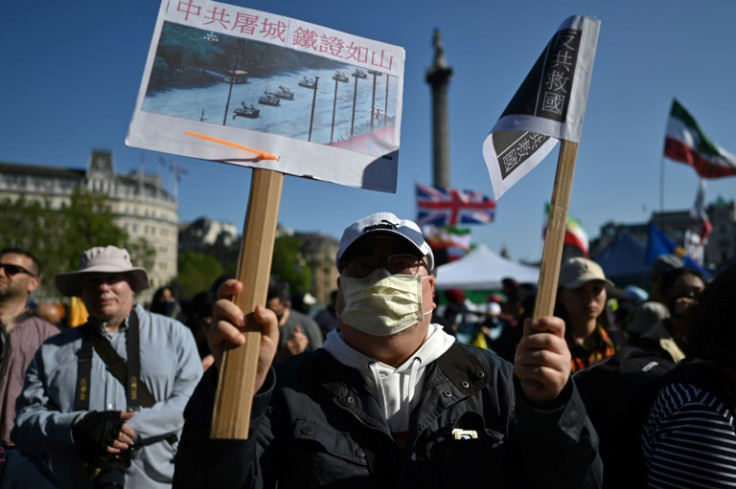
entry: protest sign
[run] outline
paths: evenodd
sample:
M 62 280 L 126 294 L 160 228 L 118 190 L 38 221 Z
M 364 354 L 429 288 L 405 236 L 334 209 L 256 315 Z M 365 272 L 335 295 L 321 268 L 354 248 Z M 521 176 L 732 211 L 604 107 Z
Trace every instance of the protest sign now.
M 572 186 L 577 149 L 580 138 L 600 26 L 600 20 L 583 16 L 572 16 L 563 21 L 484 142 L 483 150 L 496 200 L 544 159 L 556 144 L 557 140 L 562 140 L 549 214 L 534 317 L 552 315 L 567 222 L 567 212 Z
M 126 143 L 135 147 L 254 168 L 237 273 L 244 291 L 232 300 L 247 314 L 258 305 L 265 305 L 284 173 L 355 187 L 390 192 L 396 191 L 404 63 L 404 49 L 278 15 L 216 2 L 162 1 Z M 213 438 L 247 439 L 261 335 L 257 329 L 245 331 L 246 344 L 225 352 L 219 379 L 211 432 Z
M 126 143 L 130 146 L 207 160 L 265 169 L 349 186 L 388 192 L 396 191 L 405 57 L 403 48 L 347 34 L 331 29 L 277 15 L 217 2 L 180 2 L 164 0 L 159 13 Z M 263 160 L 261 152 L 278 156 L 278 160 Z M 216 142 L 212 139 L 235 143 L 242 148 Z

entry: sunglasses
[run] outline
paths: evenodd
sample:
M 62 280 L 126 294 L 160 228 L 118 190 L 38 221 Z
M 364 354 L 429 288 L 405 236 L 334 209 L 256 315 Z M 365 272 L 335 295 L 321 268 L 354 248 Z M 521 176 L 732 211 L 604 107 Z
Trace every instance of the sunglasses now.
M 24 273 L 29 275 L 35 278 L 35 274 L 24 268 L 20 266 L 11 264 L 6 264 L 0 263 L 0 269 L 4 269 L 6 276 L 13 276 L 19 273 Z

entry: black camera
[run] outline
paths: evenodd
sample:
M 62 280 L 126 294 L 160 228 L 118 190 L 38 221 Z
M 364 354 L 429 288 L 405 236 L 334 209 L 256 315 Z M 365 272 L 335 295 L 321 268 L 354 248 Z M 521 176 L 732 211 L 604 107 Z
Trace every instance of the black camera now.
M 111 467 L 102 470 L 93 480 L 93 489 L 121 489 L 125 487 L 125 467 L 121 466 Z

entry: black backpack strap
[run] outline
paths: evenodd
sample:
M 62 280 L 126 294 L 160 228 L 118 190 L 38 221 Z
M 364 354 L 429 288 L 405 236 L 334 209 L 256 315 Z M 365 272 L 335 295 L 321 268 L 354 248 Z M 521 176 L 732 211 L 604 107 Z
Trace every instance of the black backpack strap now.
M 90 381 L 93 352 L 92 337 L 94 334 L 91 323 L 87 323 L 79 327 L 82 332 L 82 347 L 78 353 L 77 372 L 77 381 L 75 401 L 75 410 L 81 411 L 85 411 L 89 410 Z
M 128 397 L 128 407 L 134 409 L 140 406 L 145 407 L 150 407 L 154 405 L 156 401 L 145 384 L 140 379 L 140 328 L 138 316 L 135 310 L 130 313 L 126 344 L 127 352 L 127 360 L 126 383 L 124 383 Z
M 129 318 L 126 342 L 126 347 L 128 362 L 119 355 L 109 341 L 93 330 L 90 322 L 82 327 L 88 329 L 83 332 L 83 342 L 78 359 L 77 399 L 75 405 L 81 410 L 89 410 L 89 390 L 91 371 L 92 347 L 105 364 L 108 370 L 126 389 L 127 406 L 130 410 L 139 407 L 152 407 L 156 402 L 148 387 L 140 380 L 140 331 L 138 318 L 134 309 Z

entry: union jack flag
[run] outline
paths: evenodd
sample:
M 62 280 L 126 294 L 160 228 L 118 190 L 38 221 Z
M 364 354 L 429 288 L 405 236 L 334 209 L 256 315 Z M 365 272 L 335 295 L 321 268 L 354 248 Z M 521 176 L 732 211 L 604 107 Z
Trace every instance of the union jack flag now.
M 439 225 L 482 224 L 494 222 L 496 205 L 494 200 L 475 191 L 444 188 L 431 185 L 424 185 L 416 183 L 417 212 L 417 223 L 420 227 L 428 224 Z

